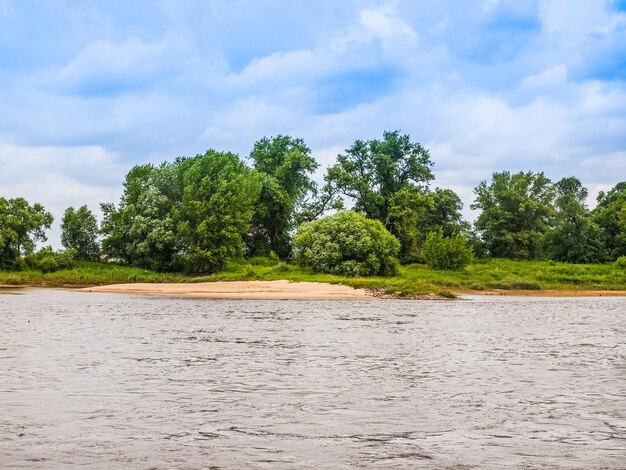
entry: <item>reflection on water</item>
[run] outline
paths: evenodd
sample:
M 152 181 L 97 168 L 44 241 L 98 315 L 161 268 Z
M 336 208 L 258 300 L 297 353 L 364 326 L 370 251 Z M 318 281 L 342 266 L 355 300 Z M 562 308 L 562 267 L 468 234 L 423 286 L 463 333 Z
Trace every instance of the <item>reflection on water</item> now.
M 369 300 L 351 301 L 240 301 L 155 298 L 48 290 L 25 290 L 19 295 L 0 295 L 0 467 L 47 468 L 88 465 L 98 468 L 481 468 L 626 468 L 626 298 L 572 299 L 480 298 L 459 302 Z

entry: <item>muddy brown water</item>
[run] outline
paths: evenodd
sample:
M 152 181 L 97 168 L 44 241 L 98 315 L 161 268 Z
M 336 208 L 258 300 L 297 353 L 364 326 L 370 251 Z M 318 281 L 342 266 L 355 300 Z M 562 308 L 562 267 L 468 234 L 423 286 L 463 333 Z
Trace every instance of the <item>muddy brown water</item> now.
M 326 301 L 275 301 L 182 299 L 32 289 L 0 292 L 0 468 L 327 468 L 473 468 L 626 469 L 626 298 L 476 298 L 458 302 L 372 300 Z

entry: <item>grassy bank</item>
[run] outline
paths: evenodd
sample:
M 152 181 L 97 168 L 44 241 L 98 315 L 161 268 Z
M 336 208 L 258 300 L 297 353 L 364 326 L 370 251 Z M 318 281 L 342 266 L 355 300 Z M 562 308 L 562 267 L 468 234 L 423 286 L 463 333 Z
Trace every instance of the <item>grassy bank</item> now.
M 73 269 L 47 273 L 36 271 L 0 272 L 0 284 L 41 286 L 72 287 L 137 282 L 182 282 L 268 280 L 282 280 L 339 283 L 357 288 L 376 289 L 387 294 L 408 295 L 432 293 L 444 293 L 449 291 L 520 290 L 626 290 L 626 271 L 612 264 L 577 265 L 549 262 L 518 262 L 500 259 L 482 260 L 459 271 L 445 271 L 435 270 L 423 265 L 402 266 L 398 275 L 390 278 L 375 277 L 353 278 L 314 273 L 300 267 L 264 258 L 255 258 L 248 260 L 231 262 L 223 272 L 209 276 L 195 277 L 178 274 L 165 274 L 129 267 L 107 264 L 81 262 Z

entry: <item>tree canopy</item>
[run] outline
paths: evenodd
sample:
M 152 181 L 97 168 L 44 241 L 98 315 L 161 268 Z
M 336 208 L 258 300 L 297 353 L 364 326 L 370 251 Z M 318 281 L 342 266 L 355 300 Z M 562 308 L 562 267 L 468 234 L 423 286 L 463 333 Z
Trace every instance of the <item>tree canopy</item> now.
M 461 213 L 462 203 L 458 195 L 451 190 L 436 188 L 433 192 L 410 186 L 405 186 L 391 197 L 389 207 L 389 221 L 401 243 L 400 260 L 404 263 L 424 262 L 421 248 L 429 233 L 441 231 L 444 237 L 449 237 L 456 233 L 469 231 L 469 224 L 463 221 Z
M 63 246 L 67 249 L 73 249 L 77 260 L 95 261 L 99 259 L 100 247 L 97 240 L 98 234 L 98 224 L 95 216 L 85 204 L 77 209 L 71 207 L 67 208 L 63 216 L 61 224 L 61 241 Z
M 267 255 L 272 251 L 282 259 L 289 259 L 292 253 L 291 236 L 296 227 L 297 215 L 296 211 L 309 192 L 315 189 L 315 185 L 309 176 L 318 168 L 318 164 L 310 154 L 310 150 L 303 140 L 281 135 L 271 138 L 264 138 L 256 142 L 250 156 L 254 168 L 261 176 L 261 190 L 259 198 L 255 205 L 249 234 L 246 238 L 247 252 L 251 255 Z
M 239 256 L 243 251 L 242 237 L 249 229 L 253 208 L 260 191 L 260 179 L 257 173 L 245 165 L 235 154 L 212 151 L 190 158 L 181 158 L 172 163 L 165 163 L 158 167 L 151 165 L 135 166 L 126 177 L 123 194 L 119 207 L 112 204 L 104 204 L 102 208 L 104 215 L 102 230 L 104 234 L 103 249 L 112 256 L 121 258 L 130 264 L 161 271 L 185 269 L 190 272 L 208 273 L 221 269 L 228 257 Z
M 484 240 L 485 246 L 491 256 L 515 259 L 538 259 L 542 254 L 542 244 L 545 233 L 550 229 L 554 213 L 553 203 L 555 190 L 551 182 L 543 173 L 521 172 L 513 174 L 505 171 L 493 173 L 491 183 L 484 180 L 474 190 L 476 197 L 472 208 L 482 210 L 475 223 L 476 227 Z
M 119 262 L 158 271 L 186 271 L 192 273 L 213 273 L 224 268 L 229 258 L 276 255 L 285 261 L 296 255 L 300 262 L 318 271 L 352 275 L 373 274 L 386 275 L 396 270 L 396 257 L 403 263 L 425 263 L 446 268 L 459 267 L 472 258 L 470 254 L 521 260 L 548 259 L 572 263 L 598 263 L 626 256 L 626 182 L 620 182 L 608 192 L 601 192 L 592 211 L 586 205 L 588 191 L 576 177 L 566 177 L 553 184 L 542 172 L 495 172 L 474 189 L 475 197 L 472 208 L 480 211 L 473 227 L 462 218 L 462 201 L 452 189 L 429 189 L 434 176 L 429 151 L 400 131 L 384 132 L 382 139 L 357 140 L 327 168 L 323 184 L 318 186 L 311 177 L 319 166 L 303 140 L 282 134 L 257 140 L 245 162 L 233 153 L 211 150 L 193 157 L 178 157 L 172 162 L 136 165 L 125 175 L 120 203 L 101 203 L 103 219 L 98 230 L 96 216 L 85 206 L 65 210 L 61 225 L 61 241 L 67 251 L 56 253 L 47 246 L 34 253 L 37 243 L 46 240 L 46 232 L 54 218 L 39 204 L 30 205 L 24 198 L 0 199 L 0 269 L 10 269 L 23 266 L 50 271 L 78 260 L 97 260 L 100 252 Z M 341 212 L 324 218 L 329 211 Z M 98 244 L 98 235 L 102 235 L 101 250 Z
M 546 235 L 546 251 L 548 258 L 558 261 L 574 263 L 594 263 L 606 261 L 608 257 L 608 253 L 604 243 L 602 229 L 591 219 L 591 215 L 586 206 L 587 190 L 576 177 L 567 177 L 562 179 L 555 184 L 556 192 L 556 199 L 555 204 L 556 210 L 554 226 Z
M 600 192 L 597 199 L 597 205 L 593 212 L 594 221 L 603 229 L 605 243 L 612 259 L 616 259 L 626 255 L 626 182 L 619 182 L 616 186 L 606 193 Z
M 0 196 L 0 268 L 11 269 L 15 267 L 20 256 L 30 254 L 34 251 L 37 241 L 46 241 L 45 229 L 49 229 L 53 221 L 53 217 L 39 202 L 31 205 L 23 198 L 7 199 Z
M 341 194 L 354 200 L 354 210 L 365 214 L 368 218 L 380 221 L 394 232 L 393 227 L 389 227 L 388 215 L 391 198 L 399 191 L 407 186 L 426 189 L 433 176 L 431 169 L 432 164 L 428 150 L 418 143 L 412 142 L 409 135 L 401 135 L 398 130 L 393 132 L 384 132 L 382 140 L 357 141 L 342 154 L 337 157 L 337 163 L 328 169 L 326 180 Z

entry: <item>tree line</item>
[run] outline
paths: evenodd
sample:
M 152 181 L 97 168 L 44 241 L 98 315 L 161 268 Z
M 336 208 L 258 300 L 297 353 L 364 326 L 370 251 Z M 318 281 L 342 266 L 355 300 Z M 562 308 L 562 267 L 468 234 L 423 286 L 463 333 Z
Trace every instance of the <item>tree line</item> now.
M 99 226 L 93 212 L 85 206 L 65 210 L 61 225 L 64 257 L 85 260 L 112 259 L 126 264 L 158 271 L 210 273 L 223 269 L 228 258 L 271 256 L 283 260 L 296 259 L 321 271 L 349 274 L 391 274 L 394 270 L 390 258 L 404 264 L 436 261 L 436 267 L 459 267 L 475 256 L 530 260 L 546 259 L 574 263 L 608 262 L 626 254 L 626 181 L 599 195 L 593 211 L 586 206 L 587 188 L 574 176 L 553 182 L 541 172 L 497 172 L 474 188 L 475 198 L 471 207 L 480 212 L 473 226 L 461 217 L 462 202 L 454 190 L 429 187 L 434 178 L 429 150 L 398 131 L 383 133 L 382 139 L 356 140 L 327 170 L 322 185 L 316 184 L 311 177 L 319 167 L 303 140 L 283 135 L 258 140 L 245 160 L 233 153 L 211 150 L 193 157 L 180 157 L 170 163 L 135 165 L 124 178 L 121 201 L 101 204 L 103 219 Z M 22 198 L 0 198 L 0 269 L 19 269 L 33 263 L 64 264 L 49 247 L 35 253 L 36 242 L 46 242 L 45 230 L 50 228 L 54 217 L 40 204 L 30 204 Z M 328 212 L 339 212 L 332 221 L 323 222 Z M 356 217 L 345 212 L 346 204 L 350 204 Z

